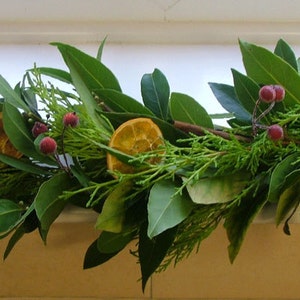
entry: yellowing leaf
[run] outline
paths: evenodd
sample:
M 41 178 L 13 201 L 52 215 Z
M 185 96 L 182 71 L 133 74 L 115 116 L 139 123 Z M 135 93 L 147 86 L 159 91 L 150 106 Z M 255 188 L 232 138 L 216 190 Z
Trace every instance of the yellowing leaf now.
M 105 201 L 102 211 L 98 217 L 96 224 L 96 229 L 102 230 L 110 232 L 117 233 L 121 232 L 123 229 L 124 222 L 126 210 L 125 204 L 126 196 L 131 189 L 133 183 L 126 181 L 115 189 L 107 198 Z
M 237 195 L 244 189 L 247 183 L 247 176 L 245 179 L 245 175 L 240 173 L 233 175 L 228 176 L 210 177 L 204 178 L 200 180 L 193 184 L 187 184 L 187 190 L 193 202 L 200 204 L 206 204 L 223 203 L 231 201 Z

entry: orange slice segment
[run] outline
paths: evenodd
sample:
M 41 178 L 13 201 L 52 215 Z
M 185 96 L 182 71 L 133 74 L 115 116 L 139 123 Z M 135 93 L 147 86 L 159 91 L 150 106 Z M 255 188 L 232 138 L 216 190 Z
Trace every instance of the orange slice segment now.
M 163 141 L 163 136 L 159 128 L 151 119 L 147 118 L 136 118 L 125 122 L 117 128 L 113 134 L 109 143 L 109 147 L 113 148 L 122 152 L 129 155 L 133 156 L 137 154 L 151 151 L 156 149 L 165 143 Z M 125 174 L 134 173 L 135 169 L 133 166 L 124 163 L 119 160 L 114 156 L 108 152 L 107 157 L 107 166 L 109 170 L 114 171 L 118 171 Z M 158 163 L 160 159 L 154 157 L 148 162 L 153 163 Z

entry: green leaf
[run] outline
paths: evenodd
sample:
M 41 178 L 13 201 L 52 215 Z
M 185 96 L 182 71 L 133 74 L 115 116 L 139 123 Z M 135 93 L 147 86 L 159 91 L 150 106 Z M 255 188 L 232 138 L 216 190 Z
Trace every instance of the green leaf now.
M 106 120 L 102 118 L 101 117 L 96 111 L 100 109 L 97 103 L 92 95 L 90 90 L 88 86 L 85 81 L 87 80 L 85 80 L 77 69 L 76 65 L 74 65 L 72 60 L 71 60 L 67 62 L 69 68 L 73 83 L 75 87 L 88 114 L 97 126 L 102 127 L 103 127 L 105 131 L 110 129 L 110 127 Z
M 142 104 L 136 100 L 118 91 L 106 89 L 103 89 L 95 91 L 95 94 L 100 98 L 99 103 L 104 102 L 104 103 L 108 108 L 114 112 L 121 112 L 138 113 L 153 116 L 153 113 L 146 107 Z
M 142 276 L 142 290 L 144 291 L 148 280 L 155 271 L 159 266 L 165 257 L 168 250 L 172 244 L 175 238 L 177 230 L 177 226 L 169 229 L 158 235 L 154 238 L 150 239 L 147 234 L 147 229 L 148 225 L 145 221 L 141 226 L 140 231 L 138 249 L 140 263 Z
M 227 216 L 224 224 L 230 244 L 228 247 L 228 252 L 231 263 L 233 263 L 235 259 L 238 254 L 247 231 L 250 225 L 255 217 L 260 211 L 267 202 L 266 195 L 264 188 L 260 188 L 253 197 L 250 195 L 244 198 L 236 207 L 232 208 Z
M 63 210 L 66 204 L 66 201 L 60 198 L 63 192 L 68 190 L 74 185 L 74 181 L 68 174 L 64 173 L 58 173 L 48 180 L 41 185 L 36 196 L 34 200 L 34 205 L 38 219 L 40 220 L 41 226 L 41 231 L 43 240 L 46 241 L 47 234 L 51 225 Z
M 97 246 L 99 251 L 104 254 L 116 253 L 120 251 L 125 248 L 127 244 L 131 241 L 133 237 L 132 233 L 116 233 L 103 231 L 97 241 Z
M 8 103 L 4 103 L 3 108 L 3 122 L 4 130 L 9 138 L 10 142 L 14 145 L 14 147 L 22 153 L 29 157 L 34 159 L 48 164 L 54 165 L 56 164 L 53 160 L 48 157 L 37 152 L 34 143 L 32 135 L 22 115 L 18 109 L 12 105 Z
M 244 65 L 248 76 L 257 82 L 261 84 L 278 84 L 284 87 L 286 92 L 284 101 L 283 102 L 284 107 L 292 106 L 300 102 L 300 77 L 298 73 L 290 64 L 285 61 L 280 57 L 268 50 L 262 47 L 257 46 L 240 40 L 240 48 L 242 53 Z
M 57 46 L 63 57 L 67 65 L 71 69 L 71 77 L 73 78 L 72 73 L 75 71 L 87 87 L 90 92 L 103 88 L 113 89 L 116 90 L 121 91 L 119 83 L 114 74 L 103 64 L 97 59 L 83 52 L 76 48 L 66 44 L 60 43 L 53 43 L 51 44 Z
M 172 93 L 170 99 L 170 109 L 173 120 L 176 120 L 189 123 L 208 128 L 214 128 L 212 121 L 210 117 L 206 111 L 196 100 L 189 96 L 184 94 L 178 93 Z
M 141 84 L 141 89 L 143 101 L 146 107 L 150 109 L 154 114 L 156 116 L 161 119 L 165 120 L 169 120 L 169 104 L 170 88 L 167 80 L 163 73 L 156 68 L 152 74 L 146 74 L 142 77 Z
M 60 43 L 52 43 L 56 45 L 61 53 L 66 63 L 69 68 L 71 77 L 74 85 L 88 113 L 95 123 L 107 130 L 110 130 L 110 127 L 106 120 L 100 118 L 98 113 L 95 111 L 100 109 L 92 94 L 95 91 L 104 88 L 118 90 L 116 91 L 121 91 L 118 81 L 112 72 L 97 59 L 71 46 Z
M 134 156 L 129 155 L 123 152 L 105 145 L 105 144 L 95 142 L 95 144 L 99 145 L 100 148 L 106 151 L 117 158 L 120 161 L 130 165 L 138 167 L 142 165 L 139 161 L 132 161 L 134 158 Z
M 279 199 L 277 208 L 276 212 L 276 216 L 275 221 L 276 219 L 276 225 L 279 225 L 284 219 L 291 209 L 297 205 L 299 205 L 298 204 L 300 200 L 300 180 L 298 176 L 298 180 L 294 180 L 294 183 L 283 191 Z
M 24 223 L 27 218 L 34 212 L 34 206 L 32 203 L 29 208 L 27 208 L 26 212 L 22 214 L 20 218 L 16 221 L 6 233 L 2 234 L 0 234 L 0 239 L 4 238 L 5 237 L 18 226 L 23 223 Z
M 22 225 L 20 227 L 16 229 L 16 230 L 10 238 L 4 253 L 3 256 L 4 261 L 9 255 L 14 247 L 21 238 L 25 235 L 25 231 Z
M 33 164 L 30 160 L 26 160 L 18 159 L 0 153 L 0 161 L 17 169 L 30 173 L 42 175 L 46 175 L 50 173 L 46 170 L 42 168 L 37 165 Z
M 74 165 L 72 165 L 70 166 L 72 174 L 78 181 L 82 187 L 88 187 L 90 184 L 91 180 L 86 173 L 80 164 L 77 159 L 73 158 Z
M 31 232 L 37 228 L 39 224 L 37 219 L 36 216 L 35 211 L 31 211 L 26 217 L 23 223 L 20 225 L 18 227 L 10 238 L 4 253 L 3 258 L 5 260 L 13 249 L 14 247 L 21 238 L 27 233 Z
M 17 93 L 13 90 L 5 79 L 0 75 L 0 94 L 4 97 L 5 101 L 6 102 L 10 104 L 16 108 L 19 108 L 25 111 L 25 112 L 29 112 L 30 111 L 26 104 L 25 103 Z
M 70 75 L 67 71 L 55 68 L 45 67 L 41 67 L 34 69 L 37 70 L 40 74 L 45 75 L 69 84 L 72 84 L 72 79 Z M 32 71 L 34 70 L 29 70 Z
M 232 118 L 235 116 L 231 113 L 218 113 L 214 114 L 209 114 L 212 120 L 213 119 L 221 119 Z
M 268 194 L 268 201 L 275 203 L 278 202 L 281 193 L 285 188 L 287 176 L 292 173 L 295 169 L 295 167 L 296 167 L 294 163 L 299 157 L 299 153 L 295 153 L 288 156 L 277 164 L 273 171 L 271 175 Z
M 117 186 L 114 190 L 107 198 L 104 203 L 103 208 L 101 212 L 98 217 L 96 224 L 96 229 L 101 230 L 117 233 L 121 232 L 124 228 L 124 224 L 126 209 L 125 203 L 129 193 L 132 187 L 132 183 L 130 181 L 126 181 L 121 184 Z
M 98 245 L 97 247 L 98 241 L 99 240 L 95 240 L 89 247 L 85 255 L 83 268 L 86 269 L 95 267 L 104 263 L 109 260 L 113 257 L 119 253 L 120 252 L 110 253 L 103 253 L 98 250 Z
M 25 87 L 23 82 L 23 84 L 20 88 L 19 84 L 16 86 L 14 90 L 19 93 L 21 98 L 26 104 L 31 112 L 35 114 L 37 116 L 39 116 L 38 109 L 38 105 L 35 93 L 29 88 Z
M 296 57 L 294 52 L 288 43 L 282 39 L 280 39 L 277 43 L 275 48 L 274 53 L 283 59 L 288 63 L 297 71 L 298 71 L 298 65 Z
M 185 191 L 182 194 L 176 193 L 179 184 L 177 184 L 171 180 L 161 180 L 154 184 L 150 191 L 148 205 L 148 220 L 149 224 L 148 229 L 148 235 L 150 239 L 165 231 L 166 230 L 175 226 L 187 218 L 191 211 L 194 205 Z
M 216 98 L 224 109 L 230 113 L 234 114 L 234 115 L 238 120 L 243 121 L 246 123 L 251 123 L 252 121 L 252 114 L 247 111 L 240 102 L 236 95 L 234 87 L 229 85 L 224 84 L 214 83 L 210 82 L 212 83 L 209 83 L 211 89 Z
M 11 229 L 19 219 L 23 210 L 19 205 L 12 201 L 4 199 L 0 199 L 0 232 L 5 232 Z
M 96 56 L 99 61 L 103 60 L 102 59 L 103 50 L 104 48 L 107 37 L 107 35 L 100 44 L 100 45 L 97 52 L 97 56 Z
M 187 184 L 186 188 L 193 202 L 200 204 L 206 204 L 223 203 L 231 201 L 245 188 L 248 183 L 249 177 L 247 173 L 239 173 L 235 174 L 228 176 L 208 177 L 200 179 L 196 182 L 192 184 Z
M 259 91 L 260 87 L 257 83 L 247 76 L 233 69 L 232 68 L 232 72 L 234 83 L 235 92 L 242 106 L 252 115 L 255 105 L 255 104 L 258 99 Z M 259 106 L 258 111 L 258 112 L 262 113 L 262 110 Z

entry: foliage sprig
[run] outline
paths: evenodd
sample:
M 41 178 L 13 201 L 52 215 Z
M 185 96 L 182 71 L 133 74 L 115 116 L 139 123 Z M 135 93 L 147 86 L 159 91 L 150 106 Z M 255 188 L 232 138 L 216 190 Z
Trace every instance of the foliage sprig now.
M 34 66 L 14 89 L 0 76 L 1 111 L 0 136 L 0 238 L 9 238 L 8 247 L 4 254 L 5 259 L 23 234 L 38 230 L 44 242 L 53 223 L 68 204 L 98 212 L 95 228 L 99 231 L 99 237 L 88 247 L 84 261 L 84 268 L 94 267 L 106 262 L 129 245 L 132 254 L 136 255 L 141 268 L 143 290 L 153 272 L 165 271 L 171 264 L 175 265 L 199 250 L 201 243 L 221 224 L 225 227 L 229 242 L 228 251 L 230 262 L 234 261 L 239 251 L 248 228 L 264 206 L 270 203 L 276 206 L 274 217 L 276 225 L 283 223 L 284 232 L 290 234 L 288 223 L 300 203 L 299 189 L 300 177 L 299 139 L 300 111 L 300 78 L 297 61 L 291 47 L 283 40 L 279 40 L 274 51 L 239 40 L 246 75 L 232 69 L 234 86 L 209 82 L 213 93 L 227 112 L 221 116 L 226 117 L 229 126 L 224 128 L 214 125 L 212 116 L 192 97 L 179 93 L 171 93 L 169 84 L 163 73 L 157 69 L 143 76 L 141 81 L 142 103 L 123 93 L 116 77 L 101 61 L 104 42 L 100 45 L 97 57 L 93 57 L 72 46 L 60 43 L 54 43 L 65 61 L 68 71 Z M 138 118 L 151 119 L 163 134 L 163 144 L 156 149 L 132 155 L 121 151 L 109 144 L 113 134 L 122 123 Z M 129 173 L 108 169 L 107 155 L 115 157 L 124 164 L 132 166 L 134 171 Z

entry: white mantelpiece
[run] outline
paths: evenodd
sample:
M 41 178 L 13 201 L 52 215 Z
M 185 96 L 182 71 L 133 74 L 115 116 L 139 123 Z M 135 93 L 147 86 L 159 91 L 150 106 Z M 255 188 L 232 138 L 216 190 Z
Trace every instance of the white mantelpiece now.
M 0 16 L 0 43 L 32 43 L 30 44 L 45 43 L 55 40 L 71 43 L 97 43 L 108 35 L 111 42 L 117 43 L 178 44 L 229 44 L 236 43 L 237 37 L 257 43 L 274 43 L 280 35 L 286 38 L 293 44 L 300 42 L 300 21 L 299 17 L 300 1 L 290 0 L 281 1 L 277 0 L 140 0 L 91 0 L 87 1 L 75 0 L 28 0 L 24 1 L 16 0 L 10 0 L 1 5 Z

